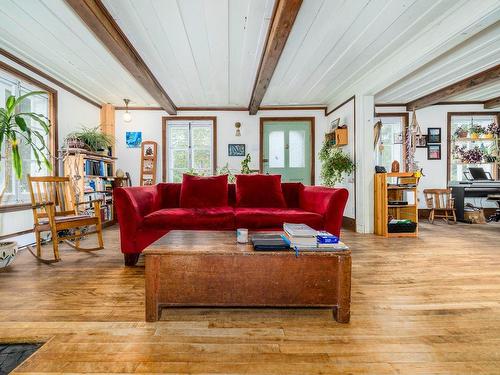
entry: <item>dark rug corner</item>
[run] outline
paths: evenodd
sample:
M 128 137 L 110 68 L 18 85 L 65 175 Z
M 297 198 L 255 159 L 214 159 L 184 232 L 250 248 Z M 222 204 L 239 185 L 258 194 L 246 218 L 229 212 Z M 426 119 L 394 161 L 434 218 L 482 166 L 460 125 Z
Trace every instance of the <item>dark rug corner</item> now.
M 34 344 L 0 344 L 0 375 L 4 375 L 8 374 L 15 369 L 15 368 L 43 345 L 42 343 L 36 343 Z

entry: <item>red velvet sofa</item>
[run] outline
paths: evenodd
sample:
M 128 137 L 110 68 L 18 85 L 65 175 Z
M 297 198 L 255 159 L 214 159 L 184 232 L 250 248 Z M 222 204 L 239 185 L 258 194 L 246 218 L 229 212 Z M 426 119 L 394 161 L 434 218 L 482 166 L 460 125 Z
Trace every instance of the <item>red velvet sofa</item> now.
M 228 184 L 228 205 L 224 207 L 180 208 L 181 183 L 162 183 L 153 186 L 117 188 L 114 192 L 115 205 L 120 226 L 121 246 L 126 265 L 135 265 L 142 250 L 169 231 L 174 229 L 193 230 L 233 230 L 237 228 L 247 228 L 253 230 L 281 230 L 284 222 L 304 223 L 318 230 L 325 230 L 339 236 L 348 193 L 346 189 L 306 186 L 300 183 L 281 183 L 281 188 L 287 208 L 265 208 L 237 207 L 236 202 L 235 184 Z

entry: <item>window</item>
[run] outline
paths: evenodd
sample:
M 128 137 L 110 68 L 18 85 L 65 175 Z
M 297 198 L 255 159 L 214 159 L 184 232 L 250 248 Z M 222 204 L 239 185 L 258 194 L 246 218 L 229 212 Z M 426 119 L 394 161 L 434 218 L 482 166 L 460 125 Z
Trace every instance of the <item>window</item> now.
M 460 181 L 467 180 L 463 172 L 467 172 L 469 167 L 481 167 L 495 179 L 499 178 L 499 142 L 498 137 L 488 133 L 488 126 L 493 123 L 498 124 L 498 118 L 496 113 L 481 113 L 476 113 L 464 115 L 452 113 L 450 119 L 448 139 L 450 139 L 449 174 L 450 181 Z
M 214 150 L 214 146 L 213 142 L 214 136 L 214 129 L 213 122 L 209 120 L 186 121 L 182 120 L 178 121 L 174 120 L 167 123 L 167 131 L 168 151 L 167 155 L 168 171 L 168 182 L 182 182 L 182 174 L 188 172 L 200 175 L 212 175 L 214 168 L 213 160 Z
M 387 171 L 390 171 L 392 163 L 395 160 L 400 163 L 400 170 L 403 171 L 405 167 L 404 136 L 405 137 L 407 122 L 406 113 L 405 116 L 398 114 L 392 115 L 388 114 L 378 115 L 376 116 L 381 120 L 382 124 L 379 143 L 376 150 L 376 164 L 385 167 Z
M 44 165 L 39 169 L 31 149 L 21 141 L 19 147 L 22 160 L 23 175 L 21 180 L 15 179 L 11 158 L 5 159 L 6 142 L 2 146 L 2 159 L 0 162 L 0 191 L 5 189 L 1 204 L 12 204 L 25 203 L 30 201 L 29 190 L 27 183 L 27 175 L 47 175 L 49 172 Z M 3 107 L 8 96 L 13 95 L 17 97 L 36 90 L 40 91 L 41 89 L 21 80 L 14 76 L 4 71 L 0 71 L 0 98 Z M 19 109 L 22 112 L 34 112 L 49 117 L 49 94 L 43 94 L 41 95 L 31 96 L 24 101 Z M 37 122 L 29 118 L 24 118 L 31 128 L 40 130 L 43 135 L 43 130 Z M 50 136 L 46 135 L 45 143 L 50 146 Z

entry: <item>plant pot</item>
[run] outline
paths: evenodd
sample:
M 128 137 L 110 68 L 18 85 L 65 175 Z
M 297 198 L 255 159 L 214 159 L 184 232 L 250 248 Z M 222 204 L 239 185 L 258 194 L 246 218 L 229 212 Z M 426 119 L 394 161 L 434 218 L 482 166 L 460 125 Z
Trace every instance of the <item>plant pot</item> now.
M 471 139 L 477 139 L 479 138 L 479 134 L 477 133 L 471 133 Z
M 3 268 L 8 266 L 14 259 L 17 253 L 17 243 L 15 242 L 0 242 L 0 268 Z
M 467 138 L 468 132 L 464 131 L 460 132 L 457 133 L 458 138 Z
M 493 138 L 493 134 L 491 133 L 487 133 L 482 136 L 486 139 L 491 139 Z

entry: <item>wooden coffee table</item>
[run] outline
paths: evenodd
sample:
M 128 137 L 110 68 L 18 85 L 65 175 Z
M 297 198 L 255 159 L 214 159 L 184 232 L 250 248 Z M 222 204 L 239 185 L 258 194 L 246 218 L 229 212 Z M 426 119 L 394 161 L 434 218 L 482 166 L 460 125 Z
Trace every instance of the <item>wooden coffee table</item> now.
M 236 231 L 172 231 L 152 244 L 144 251 L 146 268 L 146 321 L 158 321 L 162 307 L 198 306 L 227 307 L 327 307 L 333 308 L 333 316 L 338 322 L 347 323 L 350 317 L 351 261 L 351 251 L 323 252 L 301 252 L 297 258 L 293 251 L 254 251 L 250 244 L 236 244 Z

